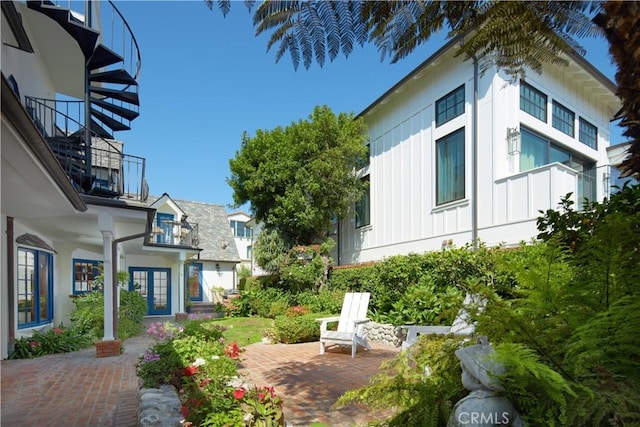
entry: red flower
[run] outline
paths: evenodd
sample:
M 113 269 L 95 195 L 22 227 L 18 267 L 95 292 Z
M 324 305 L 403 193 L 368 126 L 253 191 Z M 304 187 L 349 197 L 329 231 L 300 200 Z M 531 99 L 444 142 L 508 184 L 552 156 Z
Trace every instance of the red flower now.
M 239 354 L 240 350 L 239 346 L 238 346 L 237 342 L 233 342 L 233 343 L 227 346 L 224 351 L 225 355 L 233 359 L 237 358 Z
M 239 400 L 243 398 L 246 390 L 244 388 L 241 388 L 234 390 L 233 394 L 236 399 Z
M 186 405 L 182 405 L 181 408 L 181 412 L 184 418 L 186 419 L 188 415 L 188 409 Z
M 199 367 L 190 365 L 185 368 L 184 369 L 184 374 L 187 376 L 191 376 L 198 372 L 198 368 Z

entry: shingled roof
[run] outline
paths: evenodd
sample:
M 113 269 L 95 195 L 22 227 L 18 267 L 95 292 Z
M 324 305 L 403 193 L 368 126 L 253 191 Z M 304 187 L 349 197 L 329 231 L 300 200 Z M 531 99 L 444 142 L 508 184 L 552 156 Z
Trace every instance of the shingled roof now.
M 233 235 L 228 221 L 226 209 L 221 205 L 198 202 L 180 200 L 171 198 L 187 215 L 187 221 L 192 224 L 198 224 L 199 228 L 199 246 L 202 250 L 198 259 L 208 261 L 241 262 Z M 148 202 L 150 205 L 160 197 L 149 196 Z

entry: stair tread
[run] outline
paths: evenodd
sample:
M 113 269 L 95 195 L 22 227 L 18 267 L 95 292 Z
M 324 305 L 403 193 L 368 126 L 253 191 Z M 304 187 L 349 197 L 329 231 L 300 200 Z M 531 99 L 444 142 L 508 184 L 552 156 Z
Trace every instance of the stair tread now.
M 93 70 L 97 69 L 123 61 L 125 59 L 123 57 L 107 47 L 102 44 L 98 44 L 95 48 L 92 55 L 87 64 L 88 69 Z
M 108 127 L 114 131 L 130 130 L 130 127 L 111 117 L 95 109 L 91 108 L 90 110 L 91 114 L 99 120 Z
M 139 105 L 139 98 L 137 93 L 118 90 L 117 89 L 103 88 L 94 86 L 90 86 L 90 90 L 91 92 L 107 96 L 130 103 L 130 104 Z
M 90 81 L 99 82 L 114 83 L 134 85 L 137 85 L 138 83 L 126 70 L 122 69 L 116 69 L 103 72 L 96 73 L 92 73 L 89 77 Z
M 92 97 L 90 100 L 92 104 L 112 112 L 130 121 L 133 120 L 139 116 L 139 112 L 132 110 L 116 105 L 110 103 L 104 100 Z

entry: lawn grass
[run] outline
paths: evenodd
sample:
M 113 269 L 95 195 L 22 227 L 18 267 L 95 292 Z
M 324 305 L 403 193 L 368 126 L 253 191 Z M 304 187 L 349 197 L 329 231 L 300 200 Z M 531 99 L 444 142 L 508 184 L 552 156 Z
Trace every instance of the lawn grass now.
M 237 342 L 241 347 L 262 341 L 263 333 L 265 329 L 273 327 L 274 322 L 273 319 L 256 317 L 224 317 L 226 318 L 214 319 L 211 320 L 214 324 L 227 327 L 223 334 L 227 342 Z

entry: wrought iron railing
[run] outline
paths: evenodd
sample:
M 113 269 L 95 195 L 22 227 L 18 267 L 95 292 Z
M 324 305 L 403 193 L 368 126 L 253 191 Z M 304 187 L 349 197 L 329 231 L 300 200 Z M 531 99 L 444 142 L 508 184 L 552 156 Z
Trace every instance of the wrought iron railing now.
M 46 140 L 62 167 L 80 192 L 109 197 L 117 197 L 145 201 L 148 196 L 148 186 L 145 176 L 146 159 L 142 157 L 124 154 L 122 142 L 103 138 L 88 130 L 81 122 L 84 106 L 83 101 L 64 101 L 26 97 L 26 109 L 35 125 Z M 88 131 L 91 135 L 91 140 L 88 145 L 85 138 Z
M 156 217 L 153 222 L 151 243 L 173 246 L 182 246 L 197 247 L 199 244 L 199 225 L 196 223 L 190 223 L 186 221 L 160 220 Z

